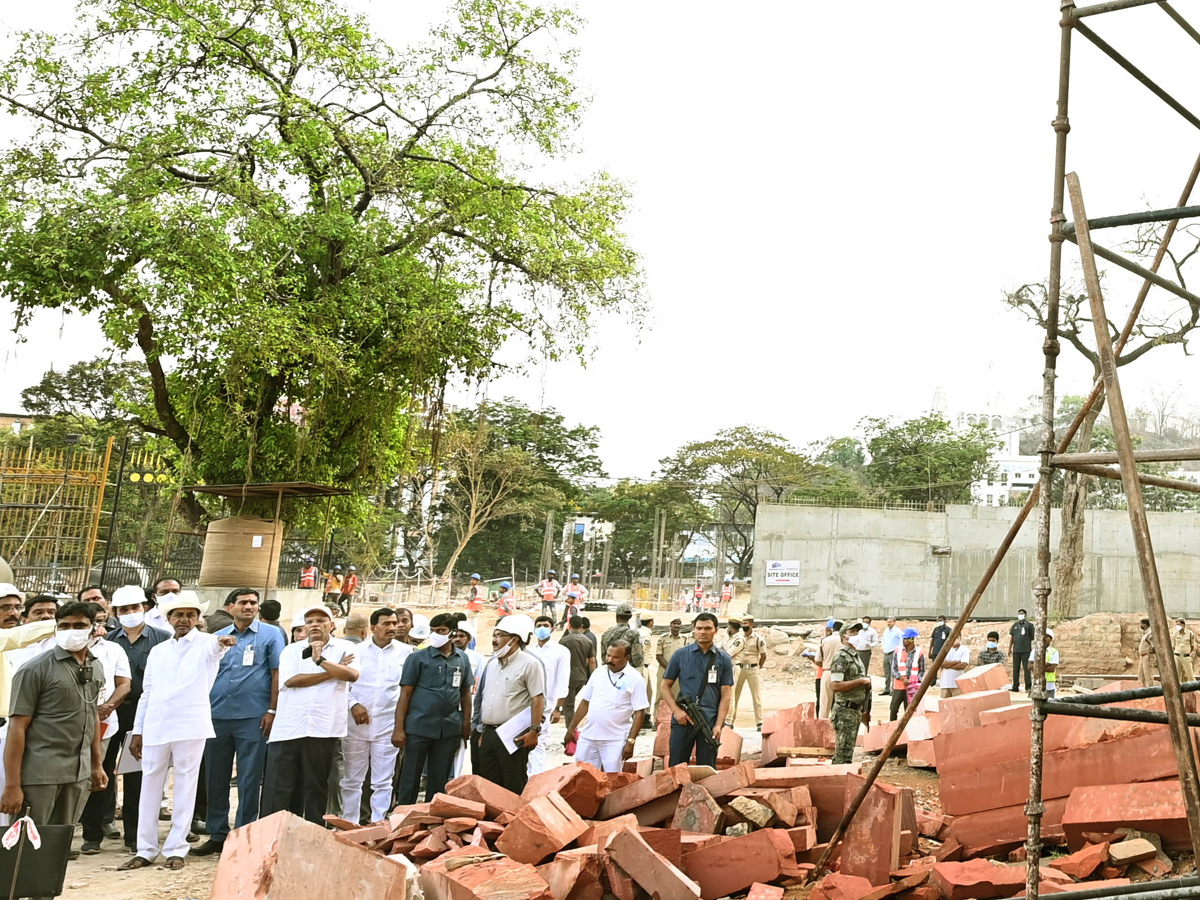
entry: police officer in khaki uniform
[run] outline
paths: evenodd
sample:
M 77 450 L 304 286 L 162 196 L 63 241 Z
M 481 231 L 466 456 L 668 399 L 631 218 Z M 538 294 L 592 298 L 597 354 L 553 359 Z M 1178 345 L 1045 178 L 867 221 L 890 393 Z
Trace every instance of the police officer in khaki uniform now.
M 728 649 L 736 670 L 736 677 L 730 713 L 726 725 L 732 728 L 736 719 L 739 699 L 743 686 L 749 687 L 758 729 L 761 732 L 762 714 L 759 673 L 767 658 L 767 648 L 765 640 L 754 632 L 754 618 L 746 615 L 742 621 L 742 633 L 732 639 Z
M 1197 641 L 1195 634 L 1187 629 L 1185 620 L 1179 617 L 1176 621 L 1176 627 L 1172 637 L 1173 651 L 1177 668 L 1178 678 L 1181 683 L 1194 681 L 1194 674 L 1192 657 L 1196 649 Z
M 1139 644 L 1139 666 L 1138 671 L 1139 683 L 1144 686 L 1153 686 L 1155 682 L 1155 670 L 1157 666 L 1157 658 L 1150 627 L 1150 620 L 1144 617 L 1141 621 L 1142 634 Z
M 660 673 L 664 673 L 674 653 L 691 642 L 691 637 L 681 633 L 681 618 L 673 618 L 669 624 L 669 633 L 659 638 L 658 642 L 656 658 L 659 667 Z M 674 684 L 672 690 L 673 695 L 677 697 L 679 689 L 678 684 Z M 662 703 L 662 696 L 657 699 Z
M 653 711 L 656 707 L 654 684 L 649 676 L 652 658 L 654 615 L 652 611 L 640 608 L 637 612 L 640 624 L 637 630 L 641 640 L 643 665 L 639 671 L 647 686 L 647 698 L 649 702 L 649 710 Z M 646 715 L 643 727 L 653 727 L 654 715 Z
M 733 641 L 741 635 L 742 619 L 732 616 L 727 619 L 727 625 L 726 629 L 718 634 L 714 641 L 714 645 L 732 656 L 731 650 Z

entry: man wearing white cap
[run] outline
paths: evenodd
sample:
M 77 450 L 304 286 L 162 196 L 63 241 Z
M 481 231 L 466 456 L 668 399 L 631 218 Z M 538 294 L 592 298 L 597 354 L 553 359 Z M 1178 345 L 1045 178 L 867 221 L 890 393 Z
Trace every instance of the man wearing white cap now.
M 267 768 L 270 773 L 270 791 L 264 790 L 261 818 L 285 808 L 321 826 L 328 802 L 330 779 L 337 741 L 347 735 L 348 686 L 360 677 L 352 643 L 332 637 L 334 623 L 329 609 L 323 605 L 313 605 L 302 611 L 305 638 L 286 647 L 280 656 L 278 712 L 269 737 Z
M 430 621 L 428 617 L 419 613 L 412 616 L 412 624 L 408 634 L 408 643 L 415 648 L 420 648 L 428 638 L 430 634 Z
M 527 762 L 530 751 L 538 743 L 545 707 L 545 675 L 542 662 L 524 650 L 533 634 L 533 623 L 526 614 L 513 614 L 502 619 L 492 631 L 493 655 L 484 667 L 475 699 L 472 723 L 472 765 L 474 773 L 517 794 L 522 792 L 528 780 Z M 497 732 L 497 728 L 519 717 L 523 728 L 513 742 L 506 743 Z
M 54 619 L 19 625 L 25 596 L 14 584 L 0 582 L 0 758 L 2 756 L 7 733 L 7 718 L 9 714 L 10 696 L 13 672 L 7 651 L 17 650 L 38 642 L 54 633 L 56 626 Z M 4 786 L 3 766 L 0 766 L 0 792 Z M 6 825 L 8 817 L 3 817 Z
M 196 629 L 207 607 L 190 589 L 160 600 L 161 613 L 174 630 L 171 638 L 153 647 L 148 657 L 130 743 L 130 753 L 143 762 L 136 855 L 117 868 L 127 870 L 147 867 L 157 859 L 160 849 L 158 817 L 169 768 L 173 769 L 173 808 L 170 832 L 161 846 L 167 869 L 182 869 L 189 847 L 186 839 L 193 820 L 200 767 L 206 742 L 214 736 L 209 693 L 216 678 L 222 657 L 237 639 L 228 635 L 217 637 Z

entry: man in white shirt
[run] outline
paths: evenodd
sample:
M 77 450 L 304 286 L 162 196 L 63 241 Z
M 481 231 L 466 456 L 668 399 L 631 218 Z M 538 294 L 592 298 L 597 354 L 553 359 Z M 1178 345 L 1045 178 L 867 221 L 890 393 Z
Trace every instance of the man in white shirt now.
M 940 697 L 945 698 L 957 696 L 960 692 L 957 686 L 957 679 L 960 673 L 970 667 L 970 648 L 962 644 L 961 633 L 951 647 L 941 668 L 941 688 Z
M 370 809 L 372 822 L 383 821 L 391 810 L 392 783 L 399 752 L 391 740 L 404 662 L 413 651 L 413 647 L 401 644 L 395 640 L 398 619 L 394 610 L 382 608 L 373 611 L 370 617 L 370 639 L 357 645 L 359 678 L 349 685 L 349 718 L 346 735 L 342 742 L 344 758 L 344 775 L 340 783 L 343 818 L 357 823 L 361 814 L 363 786 L 369 772 L 371 790 Z
M 879 645 L 879 634 L 872 626 L 872 619 L 868 616 L 862 616 L 861 621 L 861 627 L 857 633 L 850 638 L 851 645 L 858 653 L 869 678 L 872 650 Z
M 562 707 L 569 692 L 569 684 L 571 661 L 569 650 L 551 639 L 553 628 L 553 619 L 547 615 L 540 615 L 534 619 L 534 638 L 525 649 L 542 662 L 545 672 L 545 714 L 537 745 L 530 751 L 527 771 L 530 776 L 546 770 L 549 741 L 549 725 L 558 723 L 561 718 Z
M 360 677 L 355 655 L 356 645 L 332 636 L 334 624 L 329 608 L 315 604 L 302 611 L 305 639 L 289 645 L 281 654 L 279 673 L 279 705 L 269 738 L 267 768 L 271 774 L 264 789 L 261 818 L 285 808 L 321 826 L 328 802 L 330 773 L 332 769 L 336 742 L 347 735 L 349 685 Z
M 167 869 L 180 870 L 190 848 L 186 838 L 192 825 L 200 766 L 206 741 L 214 736 L 209 695 L 223 655 L 236 640 L 229 636 L 216 637 L 196 629 L 207 607 L 191 590 L 163 599 L 159 609 L 174 630 L 172 638 L 155 646 L 149 654 L 129 747 L 131 754 L 143 763 L 136 855 L 117 868 L 121 871 L 148 867 L 157 859 L 160 849 L 158 820 L 169 768 L 174 770 L 173 807 L 170 832 L 161 847 Z
M 596 668 L 577 697 L 577 710 L 567 730 L 568 742 L 585 716 L 587 721 L 579 736 L 575 756 L 576 761 L 589 763 L 605 772 L 621 772 L 625 761 L 632 756 L 637 735 L 646 712 L 650 705 L 645 683 L 640 674 L 630 665 L 629 644 L 619 640 L 608 646 L 605 667 Z
M 891 696 L 890 673 L 892 669 L 892 660 L 895 653 L 901 646 L 903 630 L 896 625 L 895 617 L 887 617 L 886 626 L 880 638 L 880 647 L 884 655 L 883 667 L 884 677 L 884 689 L 880 692 L 880 696 Z
M 169 577 L 164 577 L 155 582 L 153 594 L 155 605 L 148 608 L 145 614 L 145 623 L 150 626 L 170 635 L 174 633 L 163 609 L 163 604 L 171 601 L 179 596 L 181 592 L 181 583 L 176 579 Z

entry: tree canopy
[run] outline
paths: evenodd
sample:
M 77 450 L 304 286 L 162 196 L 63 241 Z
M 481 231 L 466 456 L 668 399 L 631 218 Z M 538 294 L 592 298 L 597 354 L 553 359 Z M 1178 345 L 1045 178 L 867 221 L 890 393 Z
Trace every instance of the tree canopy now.
M 575 15 L 564 9 L 509 0 L 455 0 L 450 21 L 413 49 L 395 51 L 335 4 L 305 0 L 178 3 L 168 0 L 82 0 L 72 33 L 26 32 L 0 70 L 0 103 L 31 126 L 31 136 L 0 153 L 0 288 L 16 302 L 18 329 L 41 308 L 96 314 L 116 351 L 140 353 L 149 385 L 135 420 L 144 431 L 167 439 L 181 478 L 219 482 L 307 480 L 375 489 L 405 465 L 412 421 L 449 378 L 486 373 L 500 344 L 512 335 L 540 344 L 551 355 L 579 348 L 595 315 L 613 311 L 639 316 L 642 302 L 639 262 L 621 232 L 628 191 L 603 172 L 579 184 L 545 184 L 529 177 L 529 164 L 568 152 L 583 106 L 573 81 Z M 183 509 L 195 521 L 204 516 L 193 498 Z
M 874 492 L 884 499 L 913 502 L 972 503 L 971 484 L 988 474 L 990 456 L 1001 444 L 985 425 L 972 425 L 965 432 L 957 431 L 937 413 L 897 423 L 885 418 L 866 418 L 862 423 L 870 460 L 864 469 Z

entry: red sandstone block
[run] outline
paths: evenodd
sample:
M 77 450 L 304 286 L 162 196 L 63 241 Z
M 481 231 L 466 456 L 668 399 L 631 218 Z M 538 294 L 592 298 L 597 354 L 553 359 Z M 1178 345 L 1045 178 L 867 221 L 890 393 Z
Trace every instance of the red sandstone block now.
M 991 900 L 995 898 L 1010 897 L 1024 890 L 1026 878 L 1025 866 L 1003 866 L 987 860 L 978 859 L 967 862 L 950 862 L 938 863 L 933 867 L 931 880 L 941 891 L 946 900 Z
M 814 897 L 822 897 L 828 900 L 860 900 L 875 889 L 868 880 L 859 876 L 848 875 L 838 872 L 831 872 L 824 877 L 810 895 L 810 900 Z
M 683 856 L 683 867 L 686 874 L 700 885 L 702 900 L 715 900 L 746 889 L 755 882 L 769 883 L 780 877 L 783 861 L 770 830 L 754 832 L 745 836 L 727 839 L 718 844 L 693 851 Z
M 279 812 L 230 832 L 218 864 L 211 895 L 212 900 L 320 900 L 324 897 L 349 895 L 358 900 L 406 900 L 406 870 L 383 856 L 352 843 L 333 840 L 325 829 L 286 812 Z
M 517 814 L 496 843 L 496 849 L 519 862 L 535 864 L 570 844 L 587 830 L 587 825 L 556 791 L 544 796 L 534 798 Z
M 635 773 L 627 772 L 603 773 L 606 779 L 608 793 L 626 786 L 638 780 L 641 776 Z
M 1080 880 L 1086 879 L 1098 868 L 1107 862 L 1109 844 L 1104 843 L 1093 845 L 1088 845 L 1080 850 L 1065 856 L 1054 859 L 1048 862 L 1048 866 Z
M 932 838 L 936 836 L 941 828 L 945 823 L 944 817 L 930 812 L 921 807 L 917 807 L 916 812 L 919 833 L 924 836 Z
M 784 888 L 760 883 L 754 883 L 751 887 L 747 895 L 746 900 L 783 900 L 784 894 Z
M 582 852 L 569 851 L 557 854 L 549 863 L 538 867 L 538 872 L 548 884 L 556 900 L 599 900 L 603 896 L 602 875 L 604 871 L 604 856 L 597 852 Z
M 876 781 L 871 787 L 847 831 L 841 854 L 840 873 L 865 877 L 875 886 L 889 883 L 889 873 L 899 865 L 899 859 L 902 813 L 902 789 Z M 847 807 L 866 783 L 866 779 L 857 775 L 845 775 L 844 802 Z
M 643 836 L 631 831 L 625 830 L 613 835 L 608 848 L 609 856 L 627 872 L 633 875 L 635 881 L 656 900 L 696 900 L 700 895 L 700 887 L 686 875 L 649 845 Z
M 496 898 L 500 900 L 557 900 L 546 881 L 532 865 L 522 864 L 507 858 L 499 857 L 456 867 L 447 865 L 453 860 L 468 856 L 491 855 L 485 848 L 466 847 L 450 852 L 420 867 L 420 884 L 426 900 L 471 900 L 478 897 Z M 356 896 L 343 890 L 326 896 Z M 338 871 L 338 875 L 345 879 L 346 873 Z M 399 871 L 404 872 L 403 868 L 396 866 Z
M 680 789 L 680 794 L 672 820 L 672 827 L 687 832 L 709 834 L 717 834 L 722 826 L 722 813 L 720 805 L 714 800 L 708 790 L 701 784 L 686 784 Z
M 760 768 L 753 770 L 752 787 L 775 788 L 809 787 L 824 780 L 838 778 L 847 774 L 860 774 L 861 764 L 836 765 L 823 763 L 815 765 L 786 766 L 782 768 Z
M 1039 893 L 1067 893 L 1080 890 L 1102 889 L 1130 885 L 1131 880 L 1127 878 L 1115 878 L 1110 880 L 1092 881 L 1074 884 L 1042 882 L 1039 888 Z
M 577 762 L 541 772 L 530 777 L 520 799 L 524 802 L 557 791 L 582 819 L 595 817 L 603 798 L 609 790 L 605 775 L 590 764 Z
M 637 819 L 640 826 L 652 826 L 671 822 L 677 810 L 681 791 L 676 791 L 655 799 L 630 811 Z
M 1004 665 L 999 663 L 981 665 L 964 671 L 958 676 L 957 683 L 958 687 L 963 694 L 974 692 L 993 691 L 1011 686 L 1011 679 L 1008 671 Z
M 632 877 L 610 856 L 605 855 L 605 878 L 608 884 L 609 892 L 619 900 L 636 900 L 636 888 Z
M 431 815 L 442 818 L 468 817 L 478 820 L 487 818 L 487 809 L 485 803 L 457 797 L 444 793 L 437 793 L 430 804 L 430 811 Z
M 514 816 L 523 807 L 520 796 L 477 775 L 469 774 L 452 780 L 446 786 L 445 793 L 453 797 L 483 803 L 486 808 L 486 815 L 475 816 L 479 819 L 488 819 L 494 821 L 504 812 Z
M 940 715 L 934 714 L 929 715 L 919 713 L 914 715 L 905 729 L 905 737 L 910 745 L 916 741 L 929 741 L 941 732 Z
M 718 768 L 726 768 L 730 766 L 740 764 L 743 744 L 743 738 L 732 728 L 723 728 L 721 735 L 717 757 Z
M 639 827 L 636 831 L 649 846 L 673 865 L 677 867 L 681 866 L 682 850 L 682 830 L 675 828 L 656 828 Z
M 890 737 L 891 733 L 896 729 L 898 722 L 888 722 L 874 725 L 863 735 L 859 735 L 864 751 L 876 753 L 880 752 Z M 907 744 L 907 736 L 902 734 L 896 746 L 903 746 Z
M 652 755 L 647 757 L 633 757 L 623 763 L 623 772 L 635 774 L 640 777 L 647 777 L 653 774 L 655 758 Z
M 718 800 L 731 795 L 737 790 L 747 787 L 753 783 L 756 770 L 752 763 L 745 763 L 716 773 L 703 779 L 700 783 L 714 799 Z
M 936 768 L 937 764 L 934 741 L 930 740 L 909 741 L 907 755 L 907 764 L 911 767 Z
M 955 817 L 946 830 L 946 836 L 959 842 L 968 856 L 988 856 L 1008 851 L 1022 845 L 1027 839 L 1028 822 L 1023 804 Z M 1064 812 L 1067 806 L 1066 797 L 1046 801 L 1041 827 L 1042 841 L 1051 844 L 1062 843 L 1065 837 L 1062 822 Z
M 689 853 L 699 849 L 721 843 L 724 836 L 717 834 L 697 834 L 682 832 L 680 837 L 681 847 L 681 859 Z
M 1185 809 L 1177 779 L 1138 784 L 1102 784 L 1078 787 L 1070 793 L 1062 819 L 1062 825 L 1069 846 L 1074 849 L 1083 846 L 1083 831 L 1108 832 L 1122 826 L 1160 834 L 1165 850 L 1187 850 L 1191 847 Z
M 656 757 L 666 759 L 669 755 L 670 730 L 671 730 L 670 724 L 657 724 L 654 745 L 651 753 Z
M 586 822 L 586 829 L 577 839 L 579 846 L 599 845 L 616 832 L 626 828 L 635 830 L 640 826 L 635 815 L 625 814 L 606 821 L 592 821 Z
M 815 825 L 803 825 L 787 829 L 787 833 L 792 842 L 795 851 L 798 853 L 810 850 L 817 845 L 817 834 Z
M 980 726 L 980 711 L 1000 708 L 1011 705 L 1011 695 L 1006 688 L 1001 690 L 989 690 L 976 693 L 965 693 L 959 696 L 940 700 L 941 733 L 949 733 Z
M 982 710 L 979 714 L 979 722 L 981 726 L 995 725 L 1008 720 L 1028 720 L 1032 707 L 1030 703 L 1018 703 L 1005 706 Z
M 687 765 L 677 765 L 641 779 L 609 793 L 602 802 L 596 817 L 602 819 L 608 819 L 642 806 L 660 797 L 674 793 L 684 784 L 691 783 Z

